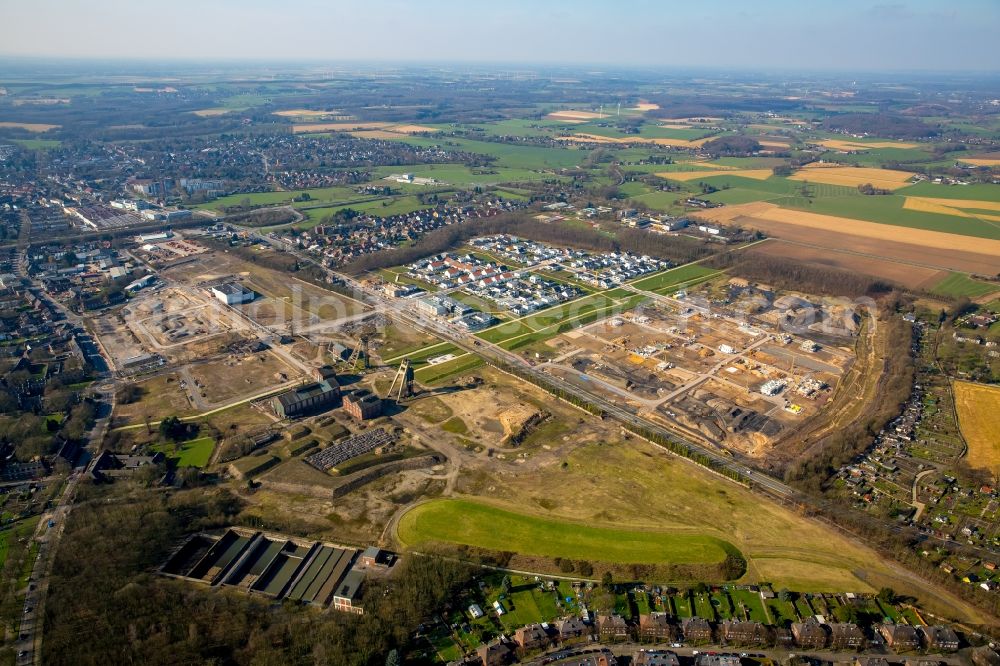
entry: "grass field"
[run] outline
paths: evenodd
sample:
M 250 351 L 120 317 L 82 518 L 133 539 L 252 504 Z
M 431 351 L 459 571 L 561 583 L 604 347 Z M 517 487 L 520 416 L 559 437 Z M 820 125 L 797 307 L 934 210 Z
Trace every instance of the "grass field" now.
M 211 437 L 204 437 L 181 443 L 177 449 L 171 444 L 161 444 L 151 447 L 156 451 L 161 451 L 170 459 L 175 459 L 178 467 L 196 467 L 201 468 L 207 465 L 215 446 L 215 440 Z
M 443 363 L 424 366 L 415 371 L 415 378 L 422 383 L 434 383 L 474 369 L 482 365 L 483 361 L 481 357 L 470 353 Z
M 766 583 L 803 592 L 870 592 L 885 586 L 920 597 L 921 602 L 936 606 L 940 612 L 976 615 L 966 605 L 900 577 L 870 549 L 790 509 L 765 501 L 746 489 L 663 452 L 635 438 L 623 442 L 617 428 L 597 425 L 589 429 L 575 428 L 570 436 L 546 438 L 553 447 L 562 447 L 536 467 L 511 465 L 509 471 L 488 472 L 481 470 L 462 472 L 456 488 L 467 499 L 481 498 L 492 507 L 576 526 L 605 527 L 632 532 L 671 533 L 713 537 L 732 544 L 747 558 L 747 573 L 738 583 Z M 508 542 L 500 540 L 499 550 L 510 550 Z M 496 535 L 486 535 L 495 544 Z
M 969 382 L 955 381 L 954 386 L 955 401 L 961 431 L 968 445 L 967 462 L 972 467 L 988 470 L 993 473 L 1000 471 L 1000 387 L 982 385 Z
M 350 209 L 376 216 L 385 217 L 404 214 L 432 207 L 434 205 L 421 203 L 417 197 L 412 196 L 400 196 L 335 206 L 313 208 L 303 211 L 306 215 L 307 220 L 296 225 L 300 228 L 311 228 L 321 223 L 323 219 L 341 210 Z
M 1000 286 L 975 280 L 962 273 L 954 272 L 933 286 L 930 290 L 933 294 L 951 298 L 965 297 L 974 298 L 995 292 L 1000 290 Z
M 557 148 L 542 146 L 532 146 L 482 141 L 460 138 L 448 138 L 449 148 L 492 156 L 498 158 L 493 168 L 500 167 L 519 169 L 559 169 L 575 167 L 588 156 L 589 151 L 570 148 Z M 411 144 L 427 147 L 441 145 L 441 140 L 435 138 L 405 137 L 401 139 Z M 410 171 L 408 166 L 405 170 L 400 166 L 399 171 Z
M 511 550 L 524 554 L 552 557 L 580 558 L 613 563 L 718 563 L 737 549 L 719 538 L 675 532 L 634 531 L 554 520 L 502 510 L 482 503 L 464 500 L 438 499 L 419 505 L 405 514 L 399 522 L 398 535 L 402 542 L 414 549 L 435 542 L 462 544 L 496 550 Z
M 924 181 L 896 191 L 899 195 L 938 198 L 976 200 L 1000 202 L 1000 187 L 988 184 L 974 184 L 962 186 L 952 186 L 932 183 Z
M 253 206 L 267 206 L 285 204 L 290 204 L 296 207 L 313 206 L 324 203 L 337 203 L 371 197 L 362 197 L 350 187 L 329 187 L 287 191 L 236 194 L 220 198 L 198 205 L 199 209 L 222 210 L 227 207 L 241 205 L 247 202 Z M 293 198 L 307 192 L 310 197 L 308 201 L 293 202 Z
M 429 164 L 427 165 L 408 165 L 404 167 L 380 167 L 375 170 L 375 177 L 383 177 L 396 173 L 411 173 L 418 177 L 433 178 L 449 185 L 487 185 L 547 179 L 554 176 L 550 173 L 528 168 L 495 167 L 471 168 L 463 165 L 447 164 Z M 429 189 L 435 186 L 425 186 Z
M 46 150 L 56 148 L 60 146 L 62 142 L 60 140 L 48 139 L 13 139 L 14 142 L 30 150 Z
M 633 287 L 641 290 L 659 292 L 681 284 L 701 279 L 718 273 L 718 271 L 704 267 L 698 264 L 689 264 L 647 277 L 631 283 Z

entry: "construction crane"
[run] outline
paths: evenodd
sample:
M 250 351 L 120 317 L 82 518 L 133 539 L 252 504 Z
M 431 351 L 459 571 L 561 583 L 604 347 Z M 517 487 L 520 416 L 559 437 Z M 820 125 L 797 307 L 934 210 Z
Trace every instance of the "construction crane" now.
M 401 363 L 397 372 L 390 386 L 387 394 L 387 398 L 393 397 L 393 391 L 396 390 L 396 393 L 395 398 L 397 402 L 409 397 L 413 394 L 413 388 L 414 372 L 408 358 L 404 358 Z M 397 381 L 400 386 L 396 389 Z

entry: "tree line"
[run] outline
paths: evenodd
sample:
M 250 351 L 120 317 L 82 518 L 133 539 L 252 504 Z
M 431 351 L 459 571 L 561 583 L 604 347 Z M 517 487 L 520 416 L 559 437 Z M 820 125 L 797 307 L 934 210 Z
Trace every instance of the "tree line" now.
M 819 266 L 782 257 L 735 251 L 728 251 L 706 259 L 703 264 L 709 267 L 727 271 L 754 281 L 764 282 L 780 289 L 801 291 L 821 295 L 836 295 L 853 297 L 885 295 L 894 289 L 893 285 L 877 278 L 835 268 Z

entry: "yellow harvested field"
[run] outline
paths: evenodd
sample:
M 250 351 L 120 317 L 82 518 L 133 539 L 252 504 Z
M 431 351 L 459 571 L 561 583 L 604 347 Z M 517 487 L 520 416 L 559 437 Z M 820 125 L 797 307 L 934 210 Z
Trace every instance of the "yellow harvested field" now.
M 715 222 L 740 224 L 754 228 L 754 220 L 771 221 L 826 232 L 858 236 L 870 239 L 898 242 L 929 248 L 946 249 L 1000 257 L 1000 240 L 988 239 L 913 228 L 907 228 L 891 225 L 787 209 L 765 202 L 755 202 L 701 211 L 696 216 Z
M 375 139 L 400 139 L 402 134 L 386 130 L 375 129 L 373 130 L 362 130 L 349 132 L 350 135 L 360 138 Z
M 400 125 L 392 127 L 390 131 L 407 134 L 426 132 L 437 132 L 441 130 L 431 127 L 411 124 L 409 125 Z
M 37 133 L 47 132 L 47 131 L 61 127 L 61 125 L 36 123 L 28 123 L 4 121 L 0 121 L 0 128 L 15 128 L 24 129 L 30 132 Z
M 773 175 L 772 169 L 735 169 L 721 170 L 704 171 L 676 172 L 661 172 L 654 174 L 660 177 L 684 182 L 717 176 L 729 175 L 733 176 L 744 177 L 759 180 L 765 180 Z
M 636 105 L 633 109 L 639 111 L 646 111 L 655 110 L 660 108 L 658 104 L 646 102 L 641 102 Z
M 190 112 L 199 117 L 211 117 L 220 116 L 228 113 L 234 109 L 222 108 L 210 108 L 208 109 L 203 109 Z
M 883 141 L 867 142 L 832 139 L 827 139 L 817 142 L 820 146 L 831 149 L 845 152 L 871 149 L 886 148 L 899 148 L 904 149 L 917 148 L 918 144 L 899 141 Z
M 769 140 L 758 140 L 758 143 L 762 146 L 772 148 L 782 148 L 787 149 L 790 145 L 790 143 L 786 141 L 778 141 L 771 139 Z
M 995 211 L 1000 212 L 1000 202 L 977 200 L 953 199 L 925 197 L 907 197 L 907 200 L 913 199 L 928 203 L 947 207 Z
M 909 210 L 962 217 L 970 217 L 970 215 L 956 208 L 936 203 L 929 199 L 917 197 L 906 197 L 904 203 L 903 208 Z
M 271 115 L 275 115 L 283 117 L 300 117 L 304 118 L 315 117 L 322 117 L 332 115 L 338 115 L 342 112 L 335 110 L 322 111 L 320 110 L 298 109 L 274 111 Z
M 368 131 L 378 131 L 395 133 L 391 138 L 396 138 L 401 134 L 410 134 L 418 132 L 438 132 L 437 128 L 408 124 L 397 124 L 385 122 L 332 122 L 326 123 L 293 124 L 293 133 L 331 132 L 348 132 L 358 136 L 364 136 L 359 132 Z M 373 135 L 371 138 L 380 138 Z
M 662 123 L 657 126 L 665 129 L 692 129 L 692 126 L 688 124 L 666 123 Z
M 969 382 L 955 381 L 953 385 L 960 430 L 968 445 L 967 462 L 971 467 L 988 470 L 995 473 L 1000 470 L 1000 387 L 982 385 Z
M 893 190 L 906 186 L 914 174 L 907 172 L 865 167 L 832 166 L 814 163 L 809 165 L 788 177 L 794 180 L 852 187 L 856 187 L 867 183 L 881 189 Z
M 387 122 L 331 122 L 329 123 L 294 124 L 292 127 L 294 133 L 322 132 L 331 131 L 349 131 L 371 129 L 382 129 L 393 125 Z
M 548 119 L 567 121 L 583 121 L 605 117 L 601 113 L 585 111 L 564 110 L 550 113 L 546 116 Z
M 1000 166 L 1000 159 L 972 158 L 965 158 L 958 160 L 961 162 L 983 167 L 991 167 Z
M 680 139 L 632 137 L 622 137 L 618 138 L 584 133 L 578 133 L 573 135 L 557 137 L 558 140 L 570 142 L 583 143 L 615 144 L 624 145 L 647 144 L 687 148 L 698 148 L 710 139 L 705 138 L 692 141 Z
M 663 119 L 660 121 L 667 123 L 704 124 L 717 122 L 722 120 L 722 117 L 701 116 L 697 117 L 680 118 L 668 119 Z

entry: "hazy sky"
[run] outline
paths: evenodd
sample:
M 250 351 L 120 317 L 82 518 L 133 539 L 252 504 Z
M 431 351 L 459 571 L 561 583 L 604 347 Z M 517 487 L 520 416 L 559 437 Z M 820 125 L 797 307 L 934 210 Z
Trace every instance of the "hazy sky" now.
M 597 0 L 41 0 L 0 0 L 0 55 L 21 55 L 138 58 L 347 60 L 560 63 L 642 65 L 669 67 L 798 68 L 848 70 L 1000 70 L 1000 0 Z

